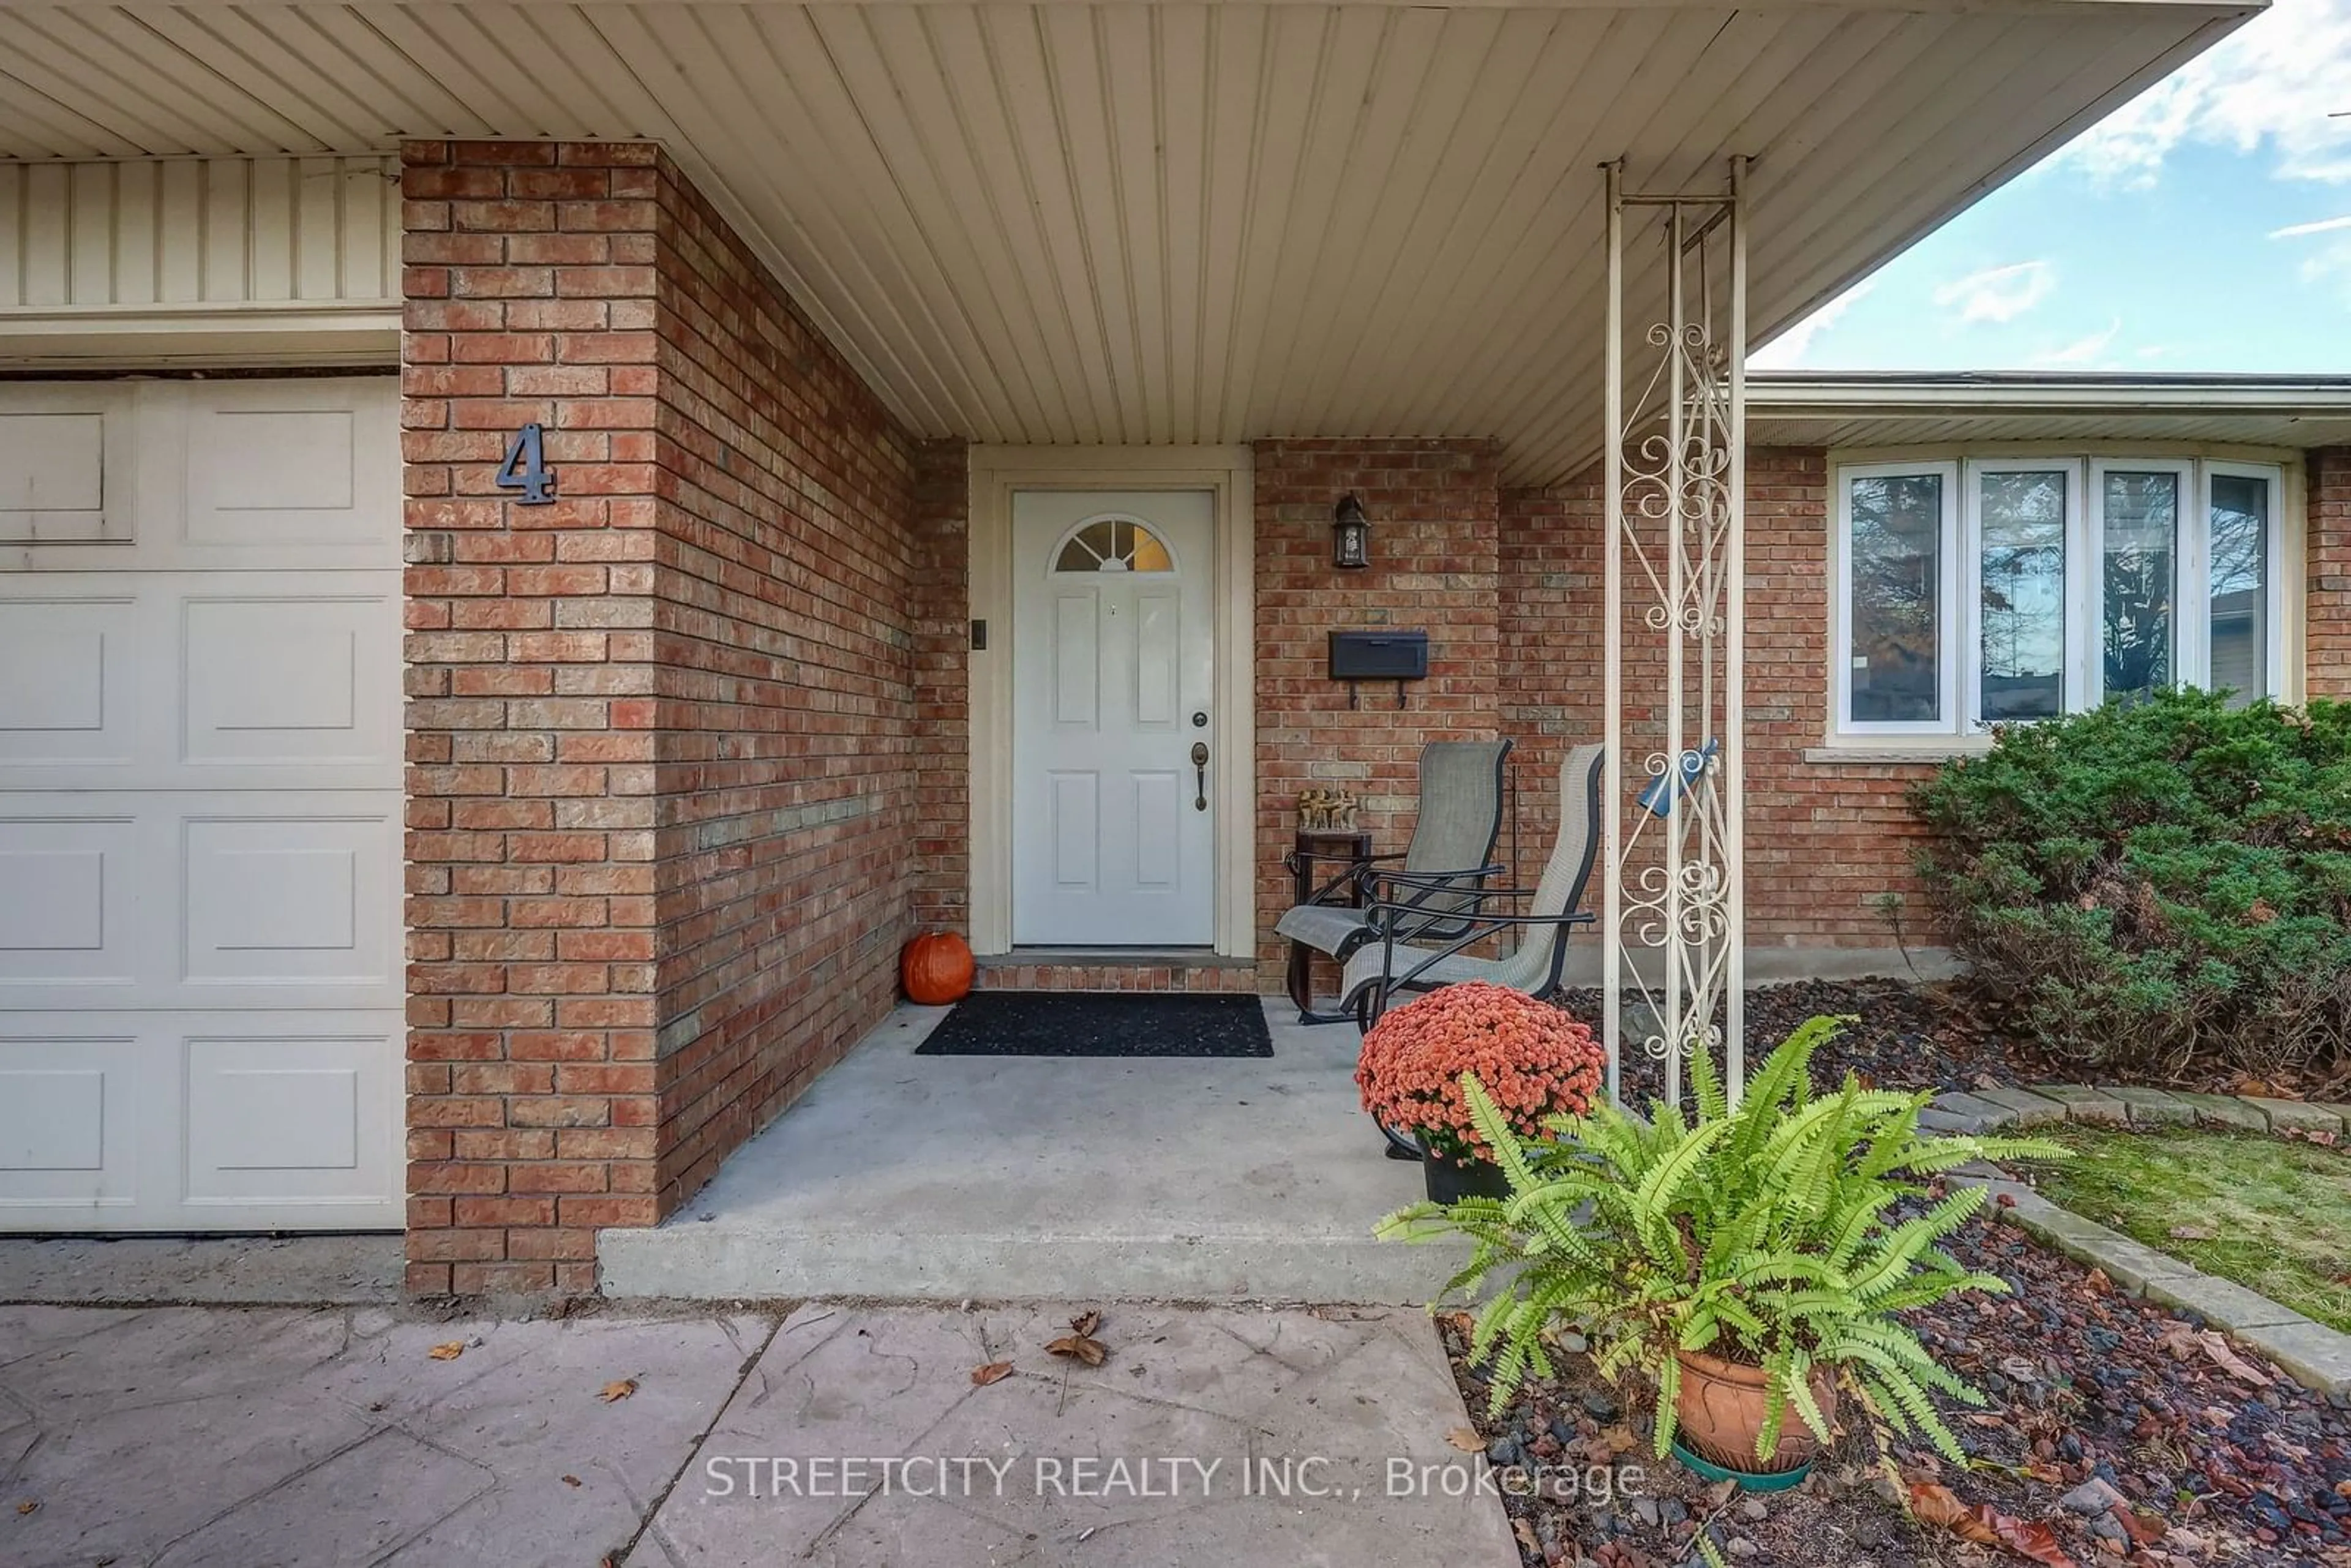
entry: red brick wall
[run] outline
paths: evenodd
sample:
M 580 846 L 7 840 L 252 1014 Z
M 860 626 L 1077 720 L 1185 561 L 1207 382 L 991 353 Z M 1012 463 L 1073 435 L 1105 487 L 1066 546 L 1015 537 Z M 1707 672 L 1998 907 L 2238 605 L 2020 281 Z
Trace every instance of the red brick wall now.
M 403 454 L 409 530 L 410 1287 L 417 1291 L 592 1289 L 595 1228 L 653 1222 L 885 1010 L 913 893 L 914 448 L 684 180 L 648 145 L 426 142 L 406 147 Z M 543 423 L 560 498 L 546 507 L 515 506 L 490 482 L 507 437 L 525 421 Z
M 2351 447 L 2332 447 L 2309 454 L 2307 471 L 2307 691 L 2310 695 L 2351 698 Z
M 1820 746 L 1826 730 L 1827 512 L 1825 456 L 1816 449 L 1751 452 L 1747 490 L 1748 636 L 1745 665 L 1748 716 L 1746 857 L 1750 946 L 1882 947 L 1893 945 L 1892 929 L 1872 901 L 1888 891 L 1905 895 L 1912 921 L 1919 915 L 1908 856 L 1915 831 L 1902 791 L 1927 769 L 1917 765 L 1805 762 L 1802 752 Z M 1603 495 L 1596 470 L 1547 492 L 1506 491 L 1501 497 L 1501 727 L 1516 744 L 1523 878 L 1539 874 L 1555 827 L 1556 769 L 1563 747 L 1601 736 L 1604 644 Z M 1662 684 L 1662 654 L 1645 652 L 1657 643 L 1628 619 L 1626 690 L 1630 789 L 1638 785 L 1638 758 L 1660 743 L 1649 695 Z
M 1477 440 L 1383 441 L 1295 440 L 1258 443 L 1255 465 L 1258 849 L 1261 987 L 1278 991 L 1288 949 L 1270 936 L 1272 923 L 1292 900 L 1292 886 L 1280 862 L 1290 846 L 1301 790 L 1324 786 L 1353 790 L 1363 801 L 1362 821 L 1382 850 L 1403 848 L 1415 819 L 1416 756 L 1425 740 L 1491 737 L 1496 734 L 1499 656 L 1499 470 L 1493 444 Z M 1347 688 L 1327 678 L 1329 631 L 1381 627 L 1426 629 L 1430 633 L 1430 678 L 1407 686 L 1405 710 L 1395 710 L 1394 685 L 1365 685 L 1360 708 L 1350 709 Z M 1332 508 L 1350 490 L 1361 497 L 1372 523 L 1372 568 L 1343 571 L 1332 565 Z
M 915 866 L 910 824 L 915 805 L 913 591 L 919 564 L 914 528 L 916 453 L 874 397 L 698 193 L 664 160 L 657 167 L 659 552 L 653 621 L 662 742 L 657 776 L 658 1211 L 665 1215 L 711 1177 L 720 1160 L 787 1105 L 891 1008 L 897 955 L 910 931 Z
M 653 202 L 658 179 L 650 148 L 426 143 L 405 148 L 403 441 L 408 565 L 409 1286 L 417 1291 L 591 1288 L 594 1227 L 650 1220 L 655 1207 L 653 808 L 656 734 L 651 615 L 657 514 L 655 439 L 646 401 L 654 381 Z M 525 421 L 543 422 L 561 497 L 549 507 L 516 507 L 490 482 L 508 435 Z
M 969 936 L 969 749 L 967 672 L 969 643 L 967 451 L 961 442 L 925 443 L 917 453 L 915 513 L 920 561 L 916 580 L 914 655 L 918 779 L 916 920 L 922 925 L 949 928 Z

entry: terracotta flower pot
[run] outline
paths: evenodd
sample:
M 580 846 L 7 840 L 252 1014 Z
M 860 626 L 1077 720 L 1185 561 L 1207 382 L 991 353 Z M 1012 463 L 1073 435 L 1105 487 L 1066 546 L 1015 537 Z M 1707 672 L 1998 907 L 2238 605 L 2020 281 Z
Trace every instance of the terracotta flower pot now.
M 1758 1462 L 1755 1445 L 1767 1417 L 1767 1375 L 1763 1368 L 1724 1360 L 1703 1353 L 1684 1351 L 1676 1354 L 1681 1367 L 1679 1390 L 1676 1401 L 1679 1441 L 1696 1454 L 1729 1470 L 1760 1474 L 1787 1470 L 1809 1463 L 1820 1448 L 1818 1439 L 1792 1407 L 1787 1409 L 1775 1451 L 1770 1458 Z M 1828 1368 L 1814 1368 L 1810 1388 L 1823 1416 L 1834 1427 L 1837 1410 L 1835 1385 Z

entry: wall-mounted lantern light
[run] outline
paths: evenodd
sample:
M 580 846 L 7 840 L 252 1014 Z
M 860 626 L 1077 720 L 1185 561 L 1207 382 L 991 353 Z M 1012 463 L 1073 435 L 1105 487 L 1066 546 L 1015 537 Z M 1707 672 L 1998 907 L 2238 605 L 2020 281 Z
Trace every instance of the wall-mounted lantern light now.
M 1369 522 L 1360 499 L 1351 492 L 1336 507 L 1332 524 L 1334 565 L 1341 569 L 1362 569 L 1369 566 L 1368 538 Z

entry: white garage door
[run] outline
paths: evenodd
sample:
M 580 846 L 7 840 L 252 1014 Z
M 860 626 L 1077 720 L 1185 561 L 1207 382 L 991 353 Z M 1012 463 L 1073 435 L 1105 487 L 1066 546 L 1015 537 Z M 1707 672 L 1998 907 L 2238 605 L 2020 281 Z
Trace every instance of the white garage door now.
M 0 1230 L 393 1228 L 402 1223 L 401 1082 L 399 521 L 395 381 L 363 379 L 0 384 Z

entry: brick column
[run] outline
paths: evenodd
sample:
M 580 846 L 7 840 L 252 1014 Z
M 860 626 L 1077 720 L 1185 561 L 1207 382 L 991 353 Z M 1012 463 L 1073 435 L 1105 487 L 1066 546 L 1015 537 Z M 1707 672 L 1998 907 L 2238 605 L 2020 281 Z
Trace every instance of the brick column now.
M 406 148 L 405 402 L 410 642 L 410 1288 L 416 1292 L 592 1290 L 597 1228 L 657 1223 L 889 1010 L 921 876 L 917 847 L 946 862 L 959 838 L 959 731 L 952 727 L 962 656 L 944 628 L 962 619 L 962 448 L 913 443 L 707 202 L 650 144 L 422 143 Z M 531 422 L 543 424 L 558 500 L 525 507 L 494 484 L 507 440 Z
M 2308 695 L 2351 699 L 2351 447 L 2335 447 L 2311 452 L 2307 465 L 2306 604 L 2306 688 Z
M 592 1290 L 595 1227 L 653 1222 L 655 1152 L 653 840 L 655 731 L 651 599 L 654 557 L 655 150 L 648 146 L 426 142 L 404 147 L 404 445 L 407 535 L 410 1290 L 414 1292 Z M 507 440 L 526 422 L 542 423 L 560 497 L 552 506 L 519 506 L 491 482 Z

